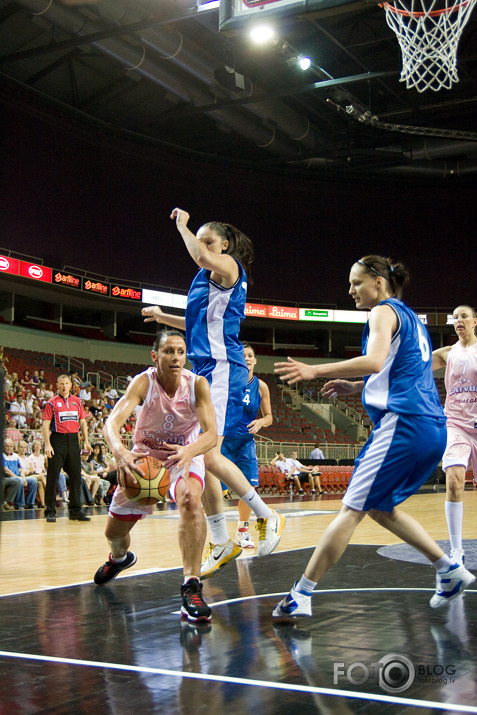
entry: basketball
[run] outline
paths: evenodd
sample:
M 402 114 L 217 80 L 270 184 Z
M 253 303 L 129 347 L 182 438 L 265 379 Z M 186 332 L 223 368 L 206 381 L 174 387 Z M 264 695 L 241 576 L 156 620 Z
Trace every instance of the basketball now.
M 162 497 L 166 496 L 170 486 L 170 475 L 168 470 L 158 458 L 150 456 L 135 459 L 135 463 L 144 473 L 143 477 L 139 472 L 135 472 L 135 476 L 137 480 L 137 484 L 128 484 L 122 491 L 128 499 L 141 505 L 151 505 L 157 503 Z

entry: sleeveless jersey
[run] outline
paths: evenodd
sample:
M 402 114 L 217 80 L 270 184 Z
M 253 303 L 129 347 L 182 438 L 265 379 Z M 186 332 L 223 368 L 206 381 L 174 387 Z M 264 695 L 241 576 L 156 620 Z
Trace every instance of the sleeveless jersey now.
M 182 369 L 180 384 L 173 397 L 169 397 L 158 381 L 156 368 L 150 367 L 141 374 L 148 376 L 149 384 L 148 390 L 137 419 L 133 438 L 134 444 L 133 451 L 144 451 L 164 461 L 169 457 L 170 452 L 161 448 L 164 443 L 183 445 L 189 444 L 197 439 L 200 429 L 200 425 L 195 409 L 195 382 L 197 376 L 188 370 Z
M 433 417 L 443 417 L 443 411 L 440 403 L 431 368 L 432 347 L 427 331 L 415 314 L 402 302 L 394 298 L 383 300 L 379 305 L 389 305 L 397 315 L 398 327 L 392 339 L 390 348 L 383 367 L 380 372 L 364 378 L 365 385 L 362 395 L 363 404 L 375 425 L 387 411 L 399 414 L 422 415 Z M 362 340 L 362 353 L 366 354 L 369 332 L 369 323 L 364 328 Z
M 445 375 L 445 384 L 447 393 L 444 410 L 447 417 L 447 426 L 455 426 L 476 433 L 477 425 L 477 342 L 467 347 L 463 347 L 459 341 L 448 352 Z
M 238 261 L 239 278 L 234 285 L 227 289 L 210 280 L 211 272 L 204 269 L 199 270 L 191 285 L 187 299 L 186 316 L 186 330 L 187 356 L 194 366 L 199 361 L 209 360 L 232 362 L 245 366 L 243 346 L 239 340 L 240 324 L 245 316 L 245 308 L 247 285 L 245 272 Z
M 253 440 L 253 435 L 250 434 L 248 430 L 247 425 L 255 419 L 260 408 L 260 404 L 261 400 L 259 386 L 259 379 L 255 376 L 253 376 L 246 386 L 243 401 L 243 408 L 242 419 L 237 432 L 237 437 L 247 437 Z

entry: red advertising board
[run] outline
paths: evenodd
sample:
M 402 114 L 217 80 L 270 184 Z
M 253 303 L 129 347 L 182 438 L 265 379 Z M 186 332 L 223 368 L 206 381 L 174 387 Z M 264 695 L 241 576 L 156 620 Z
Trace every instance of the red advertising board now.
M 20 261 L 16 259 L 0 255 L 0 271 L 3 273 L 10 273 L 18 276 L 19 271 L 19 267 Z
M 19 274 L 24 277 L 44 282 L 51 283 L 52 275 L 52 269 L 41 265 L 24 261 L 20 261 L 20 267 Z

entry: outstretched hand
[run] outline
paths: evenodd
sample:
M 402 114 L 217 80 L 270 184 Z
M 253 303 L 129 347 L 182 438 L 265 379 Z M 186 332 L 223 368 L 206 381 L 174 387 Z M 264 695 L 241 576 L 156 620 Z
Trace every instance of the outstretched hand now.
M 275 363 L 275 368 L 274 372 L 279 375 L 281 380 L 286 382 L 290 385 L 303 380 L 310 380 L 316 378 L 314 367 L 305 363 L 293 360 L 292 358 L 288 357 L 288 362 Z
M 337 379 L 326 382 L 320 391 L 323 397 L 331 399 L 341 396 L 349 395 L 355 392 L 356 383 L 345 380 L 340 379 Z
M 159 306 L 148 306 L 141 309 L 141 315 L 144 316 L 144 322 L 150 322 L 155 321 L 159 323 L 162 323 L 163 312 Z

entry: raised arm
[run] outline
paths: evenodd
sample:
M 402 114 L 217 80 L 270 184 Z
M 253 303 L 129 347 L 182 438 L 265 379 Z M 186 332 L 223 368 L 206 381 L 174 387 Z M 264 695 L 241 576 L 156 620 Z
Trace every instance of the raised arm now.
M 228 254 L 224 253 L 218 254 L 211 251 L 193 234 L 187 226 L 189 215 L 186 211 L 176 207 L 171 214 L 171 219 L 176 219 L 176 226 L 183 239 L 185 245 L 191 257 L 200 268 L 203 268 L 221 276 L 228 287 L 234 284 L 238 278 L 239 272 L 236 261 Z

